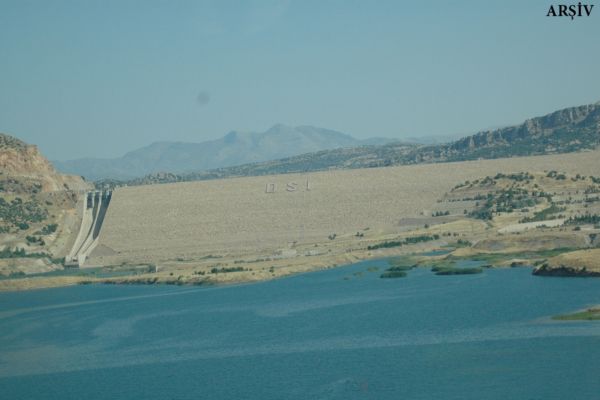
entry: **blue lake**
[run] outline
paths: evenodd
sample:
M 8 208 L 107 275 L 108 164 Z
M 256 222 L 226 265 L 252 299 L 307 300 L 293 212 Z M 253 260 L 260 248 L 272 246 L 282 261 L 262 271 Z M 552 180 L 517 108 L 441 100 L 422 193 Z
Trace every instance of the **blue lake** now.
M 436 276 L 426 269 L 411 270 L 405 279 L 379 279 L 385 261 L 374 261 L 257 284 L 220 287 L 123 286 L 85 286 L 0 294 L 0 399 L 451 399 L 600 399 L 600 322 L 554 322 L 549 317 L 600 303 L 600 279 L 534 277 L 528 268 L 489 270 L 477 275 Z M 367 266 L 380 265 L 378 272 L 367 272 Z

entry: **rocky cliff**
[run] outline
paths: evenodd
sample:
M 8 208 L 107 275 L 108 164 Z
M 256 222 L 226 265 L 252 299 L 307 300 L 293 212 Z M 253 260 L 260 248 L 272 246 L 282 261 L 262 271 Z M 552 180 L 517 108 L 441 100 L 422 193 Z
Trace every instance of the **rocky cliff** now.
M 37 148 L 9 135 L 0 134 L 0 275 L 6 275 L 39 272 L 61 267 L 54 258 L 64 256 L 72 240 L 73 232 L 77 229 L 79 221 L 76 209 L 79 193 L 89 189 L 90 185 L 80 177 L 59 174 Z
M 446 147 L 449 154 L 458 154 L 494 148 L 500 151 L 509 146 L 525 145 L 524 149 L 534 153 L 563 151 L 556 146 L 565 145 L 569 149 L 575 150 L 593 145 L 597 145 L 600 141 L 600 101 L 599 103 L 568 108 L 554 112 L 545 116 L 530 119 L 519 125 L 493 130 L 482 131 L 474 135 L 463 138 Z
M 89 185 L 84 182 L 81 177 L 59 174 L 52 165 L 40 152 L 37 146 L 28 144 L 14 137 L 0 133 L 0 180 L 10 182 L 4 182 L 14 184 L 16 180 L 25 181 L 37 181 L 41 186 L 40 191 L 47 192 L 67 190 L 73 190 L 77 191 L 86 189 Z M 18 191 L 18 188 L 12 185 L 13 189 Z

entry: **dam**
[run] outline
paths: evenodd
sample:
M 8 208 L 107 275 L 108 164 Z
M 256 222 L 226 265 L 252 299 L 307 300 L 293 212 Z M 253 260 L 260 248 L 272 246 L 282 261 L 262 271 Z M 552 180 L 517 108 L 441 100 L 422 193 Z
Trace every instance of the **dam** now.
M 74 244 L 70 252 L 65 258 L 65 264 L 75 266 L 83 266 L 89 254 L 94 250 L 98 243 L 98 239 L 112 195 L 112 191 L 96 191 L 85 193 L 82 203 L 82 218 L 80 228 Z
M 166 184 L 120 187 L 111 192 L 95 192 L 89 194 L 80 231 L 69 257 L 70 262 L 88 266 L 154 263 L 186 261 L 224 257 L 241 257 L 260 254 L 292 254 L 297 245 L 311 246 L 311 254 L 320 252 L 319 243 L 335 243 L 341 240 L 351 240 L 361 232 L 368 232 L 370 237 L 395 234 L 403 231 L 403 219 L 430 215 L 441 197 L 459 183 L 502 173 L 557 171 L 600 176 L 599 150 L 580 153 L 485 160 L 378 168 L 335 170 L 307 173 L 244 177 Z M 455 213 L 462 214 L 464 206 L 457 202 Z

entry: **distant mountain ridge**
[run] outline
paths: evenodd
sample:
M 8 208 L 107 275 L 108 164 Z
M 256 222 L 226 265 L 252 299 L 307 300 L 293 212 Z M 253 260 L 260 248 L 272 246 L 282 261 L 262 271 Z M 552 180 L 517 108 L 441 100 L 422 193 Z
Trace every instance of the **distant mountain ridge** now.
M 129 152 L 120 158 L 108 159 L 87 158 L 67 161 L 53 161 L 56 168 L 63 172 L 80 175 L 93 180 L 104 178 L 129 179 L 163 171 L 181 173 L 227 167 L 251 163 L 268 161 L 306 153 L 332 149 L 389 143 L 394 140 L 381 138 L 358 140 L 349 135 L 337 131 L 309 126 L 290 127 L 282 124 L 278 124 L 263 132 L 242 133 L 233 131 L 219 139 L 197 143 L 171 142 L 157 142 L 145 147 Z
M 600 144 L 600 102 L 592 104 L 567 108 L 543 116 L 530 119 L 519 125 L 484 131 L 444 144 L 417 145 L 404 143 L 396 143 L 335 149 L 303 154 L 266 162 L 253 163 L 182 174 L 168 173 L 152 174 L 126 182 L 117 182 L 108 180 L 97 182 L 98 187 L 112 186 L 124 183 L 131 185 L 214 179 L 238 176 L 250 176 L 313 171 L 331 169 L 364 168 L 439 162 L 445 162 L 533 155 L 573 152 L 597 148 Z

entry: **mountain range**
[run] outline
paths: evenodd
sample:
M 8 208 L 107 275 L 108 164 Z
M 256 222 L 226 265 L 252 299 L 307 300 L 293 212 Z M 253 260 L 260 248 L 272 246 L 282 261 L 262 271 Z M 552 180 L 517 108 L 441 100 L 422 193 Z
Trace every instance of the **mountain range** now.
M 244 133 L 233 131 L 219 139 L 197 143 L 175 142 L 157 142 L 127 153 L 121 157 L 112 159 L 86 158 L 67 161 L 52 161 L 56 168 L 61 172 L 83 176 L 89 180 L 97 180 L 102 178 L 121 179 L 130 179 L 163 171 L 174 173 L 181 173 L 227 167 L 284 158 L 301 154 L 333 149 L 346 148 L 369 145 L 379 145 L 391 143 L 393 139 L 375 138 L 363 140 L 356 139 L 349 135 L 332 130 L 308 126 L 291 127 L 281 124 L 277 124 L 264 132 Z
M 398 142 L 379 145 L 365 145 L 357 147 L 347 147 L 302 154 L 265 162 L 252 163 L 180 174 L 170 172 L 151 174 L 125 182 L 110 180 L 97 181 L 97 187 L 110 187 L 123 184 L 133 185 L 214 179 L 239 176 L 250 176 L 313 171 L 331 169 L 382 167 L 387 166 L 497 158 L 562 153 L 596 149 L 600 144 L 600 101 L 598 103 L 568 108 L 556 111 L 544 116 L 532 118 L 518 125 L 483 131 L 445 144 L 419 144 Z
M 308 126 L 291 127 L 279 124 L 262 133 L 249 133 L 231 132 L 220 139 L 199 143 L 159 142 L 128 153 L 118 159 L 83 159 L 54 163 L 58 170 L 100 181 L 100 185 L 137 184 L 210 179 L 234 176 L 243 176 L 310 171 L 337 168 L 360 168 L 435 162 L 456 161 L 569 152 L 595 148 L 600 144 L 600 102 L 592 104 L 566 108 L 540 117 L 531 118 L 518 125 L 482 131 L 447 143 L 425 143 L 403 142 L 379 138 L 360 140 L 336 131 Z

